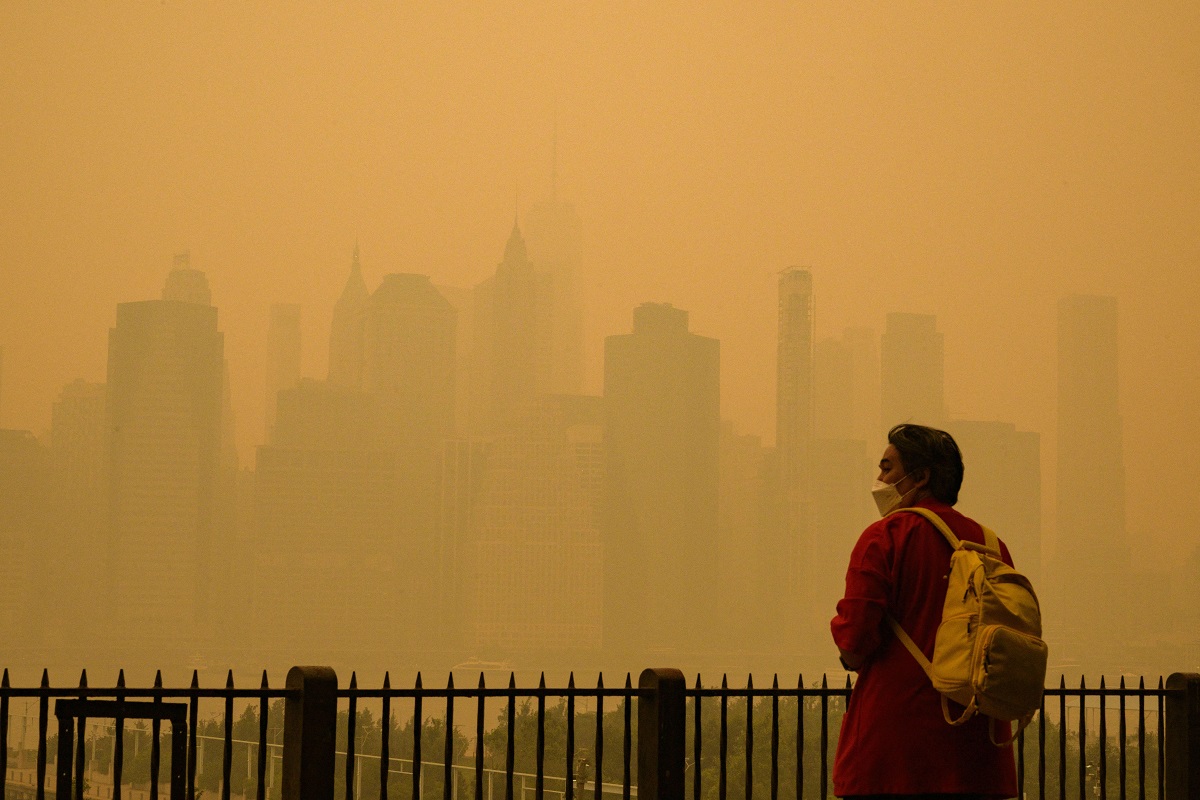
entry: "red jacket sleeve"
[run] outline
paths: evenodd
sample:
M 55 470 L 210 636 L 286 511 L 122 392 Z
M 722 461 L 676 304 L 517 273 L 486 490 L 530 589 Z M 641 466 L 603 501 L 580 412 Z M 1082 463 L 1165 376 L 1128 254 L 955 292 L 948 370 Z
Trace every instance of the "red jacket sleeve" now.
M 845 596 L 837 603 L 837 615 L 831 620 L 831 628 L 835 644 L 842 650 L 850 653 L 864 661 L 868 660 L 881 644 L 883 619 L 892 591 L 895 553 L 894 540 L 889 529 L 899 518 L 891 517 L 873 524 L 862 533 L 852 552 L 846 576 Z

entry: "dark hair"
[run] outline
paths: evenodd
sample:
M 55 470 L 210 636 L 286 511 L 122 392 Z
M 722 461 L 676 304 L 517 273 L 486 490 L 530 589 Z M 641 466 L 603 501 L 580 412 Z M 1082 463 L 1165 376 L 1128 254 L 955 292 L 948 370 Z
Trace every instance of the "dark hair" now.
M 911 424 L 898 424 L 888 432 L 888 441 L 898 452 L 904 468 L 909 473 L 926 468 L 929 472 L 929 489 L 935 498 L 951 506 L 956 505 L 964 474 L 964 467 L 960 450 L 950 434 L 939 429 Z

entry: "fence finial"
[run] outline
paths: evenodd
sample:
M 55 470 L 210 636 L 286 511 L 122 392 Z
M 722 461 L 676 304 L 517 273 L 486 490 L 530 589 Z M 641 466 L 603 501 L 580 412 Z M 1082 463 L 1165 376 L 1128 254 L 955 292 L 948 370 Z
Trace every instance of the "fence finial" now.
M 81 673 L 79 684 L 79 688 L 87 688 L 87 677 L 86 668 L 84 668 Z
M 0 688 L 10 688 L 9 675 L 8 668 L 4 668 L 3 675 L 2 679 L 0 679 Z
M 262 672 L 261 684 L 260 688 L 265 689 L 269 688 L 268 678 L 266 668 Z
M 198 670 L 194 669 L 193 674 L 191 679 L 190 688 L 195 689 L 199 688 L 198 674 Z
M 485 683 L 485 678 L 484 673 L 481 669 L 479 676 L 478 688 L 482 690 L 486 688 Z M 481 704 L 483 702 L 483 698 L 481 694 L 480 700 Z
M 116 684 L 117 688 L 125 688 L 126 684 L 124 672 L 123 668 L 120 668 Z
M 234 680 L 233 676 L 232 669 L 229 669 L 227 674 L 226 689 L 234 689 Z
M 48 669 L 44 667 L 41 679 L 40 688 L 49 688 Z
M 353 689 L 357 689 L 356 671 L 352 671 L 351 680 L 350 678 L 349 688 L 353 690 Z
M 156 675 L 154 681 L 154 688 L 161 689 L 163 685 L 161 669 L 156 670 Z
M 451 671 L 448 677 L 447 690 L 453 690 L 454 688 L 453 672 Z
M 383 689 L 390 689 L 390 671 L 385 671 L 385 675 L 383 681 Z M 422 688 L 421 674 L 419 671 L 416 677 L 415 688 L 420 689 Z

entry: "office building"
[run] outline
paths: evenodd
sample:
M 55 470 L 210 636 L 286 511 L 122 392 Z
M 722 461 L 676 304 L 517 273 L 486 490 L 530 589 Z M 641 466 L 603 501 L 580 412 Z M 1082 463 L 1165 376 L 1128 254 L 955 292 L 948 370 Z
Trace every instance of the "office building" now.
M 1004 540 L 1021 572 L 1031 579 L 1036 587 L 1042 586 L 1042 555 L 1041 516 L 1042 508 L 1040 435 L 1035 432 L 1019 431 L 1014 424 L 1001 422 L 953 420 L 946 426 L 962 450 L 965 473 L 957 508 L 975 520 L 993 529 Z
M 476 382 L 473 434 L 491 436 L 509 429 L 529 412 L 536 398 L 550 391 L 552 329 L 553 325 L 552 292 L 548 277 L 536 271 L 528 256 L 524 238 L 515 220 L 501 261 L 493 275 L 475 287 L 473 370 Z
M 687 312 L 667 304 L 645 303 L 634 310 L 633 333 L 606 337 L 604 379 L 606 481 L 605 536 L 605 636 L 609 653 L 641 654 L 660 652 L 663 657 L 692 658 L 707 645 L 707 621 L 715 615 L 718 480 L 720 436 L 719 341 L 689 332 Z
M 370 294 L 363 278 L 357 242 L 354 248 L 350 274 L 334 309 L 330 335 L 328 379 L 335 385 L 351 389 L 362 389 L 365 352 L 365 327 Z
M 471 650 L 492 660 L 523 658 L 549 659 L 567 666 L 573 654 L 598 654 L 603 643 L 603 557 L 599 515 L 603 484 L 602 434 L 603 403 L 600 397 L 554 395 L 540 397 L 514 428 L 489 442 L 476 502 L 468 574 L 471 591 L 469 622 Z
M 116 623 L 132 645 L 194 648 L 210 618 L 210 565 L 219 515 L 224 377 L 224 343 L 204 273 L 191 269 L 185 258 L 178 258 L 163 290 L 163 299 L 118 304 L 116 326 L 110 330 L 106 406 L 109 538 L 107 570 Z
M 944 335 L 937 331 L 936 316 L 910 313 L 888 313 L 880 347 L 882 416 L 881 427 L 884 432 L 899 423 L 911 423 L 944 428 L 946 420 L 944 393 Z
M 1118 310 L 1116 297 L 1094 296 L 1068 296 L 1058 303 L 1058 373 L 1056 515 L 1057 524 L 1055 581 L 1062 589 L 1064 619 L 1068 620 L 1067 636 L 1075 647 L 1103 637 L 1091 633 L 1096 618 L 1112 620 L 1111 632 L 1128 619 L 1127 589 L 1129 555 L 1125 525 L 1125 490 L 1122 422 L 1119 407 L 1118 350 Z
M 301 314 L 299 304 L 279 303 L 271 305 L 267 347 L 265 399 L 266 431 L 269 439 L 270 428 L 274 425 L 278 392 L 296 386 L 300 378 L 301 360 Z

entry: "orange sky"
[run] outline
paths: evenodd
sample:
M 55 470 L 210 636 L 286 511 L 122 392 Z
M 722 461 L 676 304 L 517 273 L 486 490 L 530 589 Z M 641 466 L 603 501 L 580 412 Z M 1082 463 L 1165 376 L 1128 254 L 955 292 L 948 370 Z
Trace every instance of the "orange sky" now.
M 549 193 L 552 132 L 558 117 L 559 195 L 574 202 L 584 222 L 589 375 L 598 392 L 602 336 L 629 330 L 631 307 L 650 299 L 689 308 L 693 330 L 722 340 L 724 414 L 745 430 L 773 437 L 775 273 L 794 263 L 814 268 L 819 336 L 852 324 L 881 328 L 888 310 L 936 313 L 946 338 L 947 401 L 956 417 L 1006 420 L 1042 433 L 1047 481 L 1053 470 L 1055 302 L 1065 292 L 1113 293 L 1120 298 L 1123 393 L 1131 535 L 1177 556 L 1197 545 L 1193 483 L 1200 449 L 1200 219 L 1200 9 L 1190 3 L 1138 3 L 1112 9 L 1082 3 L 670 4 L 526 3 L 464 7 L 387 4 L 5 4 L 0 7 L 0 425 L 43 431 L 60 387 L 76 377 L 102 381 L 116 302 L 157 297 L 174 252 L 190 247 L 194 266 L 207 271 L 225 334 L 244 462 L 263 435 L 263 361 L 270 303 L 302 303 L 306 374 L 324 375 L 330 314 L 357 237 L 369 286 L 389 271 L 427 272 L 439 283 L 472 285 L 500 260 L 518 191 L 522 208 Z

